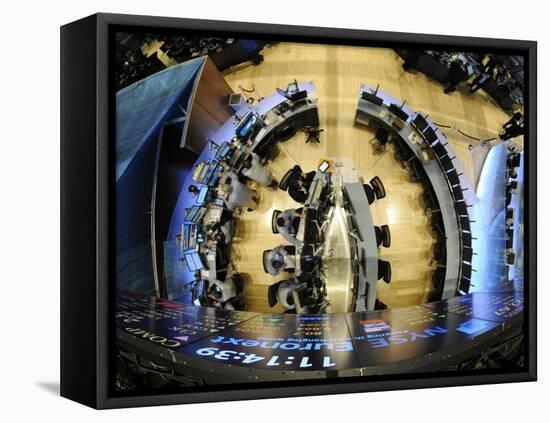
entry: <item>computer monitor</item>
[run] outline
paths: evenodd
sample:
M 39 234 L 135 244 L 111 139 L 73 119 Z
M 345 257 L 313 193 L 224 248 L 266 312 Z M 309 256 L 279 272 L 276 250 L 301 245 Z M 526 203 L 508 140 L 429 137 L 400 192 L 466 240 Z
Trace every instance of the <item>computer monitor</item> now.
M 325 173 L 330 167 L 330 163 L 328 161 L 324 160 L 323 160 L 321 164 L 318 166 L 318 170 L 323 173 Z
M 203 185 L 200 189 L 199 193 L 196 199 L 195 204 L 200 206 L 204 205 L 206 199 L 209 193 L 209 188 L 207 185 Z
M 206 208 L 204 207 L 194 205 L 187 212 L 185 219 L 186 222 L 195 223 L 200 223 L 206 212 Z
M 437 134 L 435 132 L 432 127 L 427 127 L 423 134 L 426 140 L 429 144 L 431 144 L 438 140 Z
M 183 255 L 184 260 L 188 267 L 190 271 L 195 271 L 200 270 L 205 268 L 204 264 L 200 255 L 196 250 L 191 250 L 189 251 L 184 253 L 184 257 Z
M 409 115 L 402 109 L 397 105 L 392 103 L 389 107 L 389 110 L 396 116 L 402 120 L 406 122 L 409 117 Z
M 219 146 L 219 147 L 216 153 L 216 158 L 218 159 L 222 159 L 226 157 L 231 151 L 231 148 L 230 143 L 226 142 Z
M 243 118 L 237 126 L 235 131 L 237 135 L 241 138 L 248 138 L 252 131 L 254 126 L 257 121 L 257 117 L 251 112 L 247 113 Z
M 198 229 L 198 225 L 186 223 L 182 225 L 182 233 L 181 248 L 182 252 L 191 249 L 195 248 L 197 244 Z
M 413 120 L 412 122 L 418 131 L 423 132 L 428 126 L 428 122 L 419 114 L 417 114 Z
M 374 94 L 364 91 L 363 91 L 360 97 L 364 100 L 379 106 L 383 106 L 383 99 L 379 97 Z

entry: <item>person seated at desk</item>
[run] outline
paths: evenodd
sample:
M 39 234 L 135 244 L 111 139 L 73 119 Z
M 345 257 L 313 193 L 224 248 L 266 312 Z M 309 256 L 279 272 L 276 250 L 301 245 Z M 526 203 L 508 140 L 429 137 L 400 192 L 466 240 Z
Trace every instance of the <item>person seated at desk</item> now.
M 271 170 L 262 164 L 261 158 L 256 153 L 252 152 L 248 158 L 244 161 L 243 166 L 242 174 L 248 178 L 259 183 L 261 185 L 266 187 L 270 186 L 273 187 L 278 185 L 274 179 Z
M 283 236 L 286 240 L 294 245 L 299 246 L 304 243 L 296 238 L 299 229 L 301 218 L 301 213 L 294 209 L 288 209 L 279 214 L 276 223 L 278 232 Z
M 307 200 L 309 193 L 308 189 L 304 186 L 302 182 L 298 180 L 299 181 L 294 181 L 289 184 L 288 192 L 291 198 L 299 203 L 304 204 Z
M 285 271 L 290 273 L 295 271 L 296 263 L 296 258 L 294 254 L 290 254 L 285 247 L 286 246 L 281 245 L 269 251 L 267 255 L 265 265 L 267 272 L 273 276 L 279 275 L 278 274 Z
M 219 197 L 225 200 L 226 206 L 229 210 L 233 211 L 237 208 L 247 208 L 250 212 L 258 207 L 258 201 L 257 192 L 249 188 L 244 184 L 240 182 L 234 172 L 230 171 L 226 171 L 220 179 L 220 183 L 218 187 L 217 193 Z
M 276 296 L 278 303 L 282 305 L 286 310 L 295 310 L 296 308 L 292 294 L 295 288 L 299 286 L 298 280 L 294 279 L 285 280 L 278 284 L 276 292 Z
M 188 188 L 188 192 L 192 194 L 195 197 L 199 195 L 200 189 L 195 185 L 191 184 Z
M 291 177 L 291 181 L 301 181 L 305 187 L 308 191 L 314 178 L 316 173 L 316 171 L 304 172 L 299 165 L 295 165 L 292 169 L 293 174 Z
M 214 306 L 225 309 L 234 310 L 243 310 L 244 306 L 239 302 L 238 297 L 243 290 L 242 281 L 235 272 L 227 275 L 224 281 L 221 281 L 217 279 L 213 281 L 208 290 L 208 297 L 214 302 Z
M 309 189 L 315 176 L 315 170 L 307 173 L 303 172 L 303 171 L 299 165 L 295 165 L 292 169 L 292 173 L 289 179 L 288 192 L 291 197 L 296 201 L 303 204 L 307 200 L 309 193 Z

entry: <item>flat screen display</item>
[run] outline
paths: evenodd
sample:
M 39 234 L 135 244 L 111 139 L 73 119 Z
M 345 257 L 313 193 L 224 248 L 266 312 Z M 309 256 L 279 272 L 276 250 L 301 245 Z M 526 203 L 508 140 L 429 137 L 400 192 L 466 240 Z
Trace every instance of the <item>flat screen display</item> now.
M 258 386 L 262 383 L 318 383 L 427 374 L 464 375 L 495 371 L 516 372 L 525 365 L 524 298 L 526 160 L 524 136 L 524 58 L 511 51 L 412 49 L 405 45 L 381 46 L 336 44 L 227 34 L 129 27 L 113 32 L 113 84 L 116 205 L 113 326 L 117 340 L 113 358 L 112 391 L 119 395 L 183 392 L 220 386 Z M 238 93 L 243 99 L 230 107 L 229 98 Z

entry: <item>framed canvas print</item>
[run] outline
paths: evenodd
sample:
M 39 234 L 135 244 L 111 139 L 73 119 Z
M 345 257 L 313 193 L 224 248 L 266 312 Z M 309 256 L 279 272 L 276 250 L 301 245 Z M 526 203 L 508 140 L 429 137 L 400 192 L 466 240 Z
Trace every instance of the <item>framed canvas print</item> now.
M 61 158 L 62 162 L 61 395 L 96 408 L 105 408 L 536 380 L 536 42 L 104 14 L 97 14 L 61 27 Z

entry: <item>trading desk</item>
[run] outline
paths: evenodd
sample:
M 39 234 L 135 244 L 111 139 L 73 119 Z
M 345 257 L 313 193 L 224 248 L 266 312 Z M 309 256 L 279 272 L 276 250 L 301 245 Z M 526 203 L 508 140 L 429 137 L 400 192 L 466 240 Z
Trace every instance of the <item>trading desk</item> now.
M 401 108 L 409 117 L 403 121 L 388 109 L 391 104 L 401 105 L 402 101 L 396 99 L 378 89 L 376 95 L 383 100 L 383 104 L 377 105 L 360 97 L 363 92 L 374 93 L 376 90 L 367 86 L 361 86 L 356 116 L 356 122 L 363 125 L 369 125 L 372 121 L 384 127 L 407 144 L 421 163 L 433 188 L 440 206 L 446 237 L 446 272 L 442 298 L 447 299 L 455 296 L 461 275 L 462 261 L 462 251 L 461 230 L 459 224 L 460 220 L 455 208 L 455 200 L 445 172 L 436 158 L 428 153 L 430 145 L 412 124 L 413 119 L 418 115 L 406 106 Z M 434 142 L 441 142 L 450 158 L 456 157 L 446 138 L 429 119 L 425 118 L 429 127 L 433 129 L 437 137 Z M 463 189 L 468 188 L 464 193 L 466 204 L 473 193 L 457 160 L 453 164 L 459 175 L 460 185 Z
M 378 274 L 378 250 L 372 215 L 368 201 L 365 192 L 361 183 L 345 183 L 343 188 L 346 192 L 350 204 L 351 212 L 354 217 L 354 221 L 357 226 L 356 233 L 357 254 L 359 262 L 358 276 L 357 297 L 355 304 L 355 311 L 374 310 L 377 292 Z

